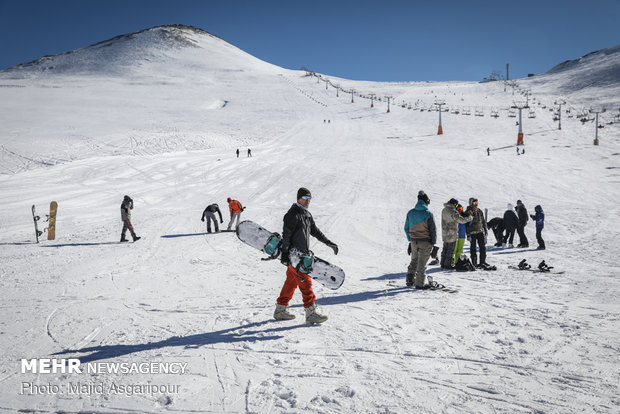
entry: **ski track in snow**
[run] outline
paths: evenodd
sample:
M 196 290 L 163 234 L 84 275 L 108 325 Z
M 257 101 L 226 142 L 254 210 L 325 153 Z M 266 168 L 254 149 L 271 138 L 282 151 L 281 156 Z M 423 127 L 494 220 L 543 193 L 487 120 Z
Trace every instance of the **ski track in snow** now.
M 128 125 L 124 129 L 97 121 L 90 132 L 77 116 L 63 115 L 77 132 L 53 152 L 50 140 L 34 139 L 28 144 L 10 142 L 21 126 L 12 121 L 2 139 L 3 172 L 0 178 L 1 255 L 0 284 L 2 291 L 0 378 L 0 410 L 128 412 L 428 412 L 491 413 L 500 412 L 613 412 L 619 406 L 618 281 L 617 172 L 618 128 L 613 125 L 601 131 L 605 145 L 592 147 L 589 129 L 575 119 L 565 119 L 561 133 L 539 107 L 537 119 L 525 119 L 526 155 L 515 155 L 516 128 L 504 110 L 498 118 L 444 114 L 444 136 L 435 135 L 437 113 L 406 110 L 395 104 L 387 115 L 383 101 L 370 108 L 367 99 L 339 92 L 297 72 L 262 68 L 257 82 L 246 73 L 227 72 L 223 86 L 194 82 L 182 102 L 164 87 L 154 90 L 158 102 L 115 109 L 114 115 Z M 419 189 L 426 190 L 438 225 L 443 203 L 453 196 L 462 201 L 475 195 L 491 217 L 502 216 L 507 202 L 523 199 L 530 213 L 539 202 L 545 209 L 547 251 L 489 248 L 488 261 L 499 267 L 495 272 L 454 273 L 430 266 L 427 273 L 460 293 L 414 291 L 387 283 L 403 283 L 408 262 L 402 225 Z M 311 210 L 321 231 L 341 246 L 339 255 L 314 240 L 311 247 L 317 255 L 345 269 L 348 279 L 334 292 L 315 283 L 318 305 L 330 318 L 321 327 L 304 324 L 300 293 L 295 294 L 290 309 L 298 319 L 277 323 L 271 317 L 286 271 L 277 261 L 261 262 L 261 253 L 239 242 L 234 233 L 208 234 L 199 219 L 206 204 L 219 203 L 226 228 L 229 218 L 225 197 L 239 199 L 248 209 L 241 215 L 273 231 L 281 231 L 282 219 L 302 184 L 313 191 Z M 179 376 L 159 374 L 55 375 L 19 374 L 20 358 L 76 357 L 85 362 L 188 362 L 188 373 Z M 465 83 L 378 84 L 352 81 L 358 91 L 366 88 L 413 102 L 420 99 L 430 106 L 437 94 L 465 100 L 471 106 L 509 106 L 512 97 L 497 85 Z M 62 384 L 80 382 L 179 384 L 179 394 L 67 396 L 19 395 L 21 382 Z M 29 208 L 34 203 L 42 216 L 51 200 L 59 201 L 57 240 L 35 244 Z M 127 193 L 136 201 L 132 221 L 142 241 L 118 244 L 120 200 Z M 538 274 L 507 269 L 524 258 L 534 265 L 543 259 L 566 274 Z M 92 96 L 113 99 L 101 86 L 77 77 L 78 86 L 92 90 L 83 107 L 101 105 Z M 18 98 L 26 89 L 47 98 L 51 90 L 35 84 L 22 88 L 1 88 L 0 94 Z M 123 86 L 121 95 L 131 103 L 138 103 L 149 85 Z M 70 101 L 76 92 L 68 81 L 55 78 L 57 97 Z M 152 116 L 168 98 L 164 110 L 173 113 L 156 124 Z M 525 228 L 532 247 L 536 246 L 533 222 Z M 119 91 L 121 80 L 112 77 L 106 85 L 112 91 Z M 49 126 L 58 110 L 53 107 L 43 123 Z M 22 111 L 25 104 L 18 99 L 12 112 Z M 254 157 L 244 156 L 249 145 Z M 551 93 L 537 97 L 551 101 Z

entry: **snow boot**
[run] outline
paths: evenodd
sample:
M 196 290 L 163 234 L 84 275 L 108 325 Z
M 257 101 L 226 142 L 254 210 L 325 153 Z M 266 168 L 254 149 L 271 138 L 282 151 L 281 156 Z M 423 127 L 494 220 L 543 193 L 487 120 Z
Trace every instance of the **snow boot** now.
M 306 315 L 306 323 L 313 324 L 319 324 L 327 320 L 329 318 L 326 316 L 318 313 L 315 304 L 314 304 L 309 307 L 305 309 Z
M 412 274 L 407 273 L 406 278 L 406 286 L 408 287 L 412 287 L 414 284 L 414 275 Z
M 133 240 L 134 242 L 139 240 L 142 238 L 139 236 L 137 236 L 133 238 Z
M 125 237 L 121 237 L 120 242 L 128 242 L 128 241 Z
M 296 316 L 288 312 L 287 308 L 288 307 L 283 305 L 277 304 L 274 313 L 274 318 L 277 320 L 288 320 L 295 319 Z

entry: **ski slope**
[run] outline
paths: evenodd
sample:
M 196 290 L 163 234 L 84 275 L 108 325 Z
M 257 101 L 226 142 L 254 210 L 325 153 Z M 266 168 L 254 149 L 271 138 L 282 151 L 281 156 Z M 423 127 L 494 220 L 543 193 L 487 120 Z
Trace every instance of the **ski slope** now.
M 507 112 L 514 100 L 526 98 L 498 83 L 450 82 L 373 83 L 312 76 L 265 63 L 213 36 L 184 26 L 153 29 L 0 73 L 1 166 L 0 185 L 0 283 L 2 294 L 0 325 L 0 409 L 9 412 L 344 412 L 375 413 L 616 412 L 619 405 L 619 231 L 620 147 L 618 122 L 599 130 L 600 146 L 592 146 L 595 127 L 563 114 L 561 131 L 546 107 L 563 96 L 573 108 L 590 105 L 598 95 L 611 107 L 603 120 L 611 121 L 620 104 L 618 85 L 580 90 L 573 99 L 555 87 L 570 73 L 547 74 L 548 83 L 535 78 L 519 81 L 520 89 L 530 88 L 536 118 L 523 117 L 526 154 L 516 155 L 517 125 Z M 496 249 L 490 234 L 487 261 L 499 268 L 494 272 L 449 273 L 431 265 L 427 271 L 436 281 L 461 290 L 457 294 L 403 289 L 408 260 L 403 223 L 421 188 L 431 197 L 431 211 L 439 223 L 444 202 L 454 197 L 463 202 L 475 196 L 491 218 L 503 215 L 507 203 L 522 199 L 531 215 L 538 203 L 546 210 L 545 252 L 537 251 L 533 222 L 526 227 L 531 249 Z M 290 304 L 298 319 L 278 323 L 271 317 L 286 271 L 280 263 L 260 261 L 261 254 L 237 240 L 234 233 L 208 234 L 199 216 L 208 204 L 218 202 L 227 225 L 226 197 L 238 198 L 247 208 L 241 217 L 281 232 L 282 218 L 302 185 L 313 191 L 310 209 L 319 228 L 341 248 L 338 256 L 315 240 L 311 250 L 345 270 L 348 279 L 336 292 L 315 283 L 318 306 L 330 319 L 321 326 L 305 325 L 299 292 Z M 21 374 L 21 358 L 78 358 L 85 362 L 187 363 L 185 374 Z M 35 244 L 30 205 L 44 215 L 52 199 L 59 203 L 55 240 Z M 120 203 L 126 193 L 134 199 L 133 222 L 141 241 L 120 245 Z M 451 107 L 471 107 L 471 116 L 443 112 L 443 135 L 437 136 L 438 113 L 404 108 L 401 103 L 428 107 L 441 98 Z M 179 386 L 177 392 L 120 394 L 109 392 L 111 384 Z M 325 86 L 325 78 L 345 88 L 394 98 L 389 114 L 384 100 L 370 107 L 370 100 Z M 524 258 L 533 265 L 543 260 L 565 274 L 541 274 L 509 270 Z M 105 392 L 66 393 L 69 384 L 102 384 Z M 23 392 L 23 384 L 60 386 L 58 394 Z M 489 117 L 491 108 L 499 109 L 499 119 Z M 486 116 L 473 116 L 478 107 Z

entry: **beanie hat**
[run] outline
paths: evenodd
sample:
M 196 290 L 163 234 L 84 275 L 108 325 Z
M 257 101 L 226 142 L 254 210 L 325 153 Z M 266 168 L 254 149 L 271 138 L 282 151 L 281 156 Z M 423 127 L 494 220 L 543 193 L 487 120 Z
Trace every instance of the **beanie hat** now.
M 455 207 L 458 203 L 458 200 L 454 199 L 456 198 L 451 198 L 448 202 L 448 204 L 455 205 Z
M 302 187 L 298 189 L 297 194 L 297 200 L 301 199 L 304 196 L 310 196 L 311 198 L 311 194 L 310 190 L 304 187 Z
M 422 200 L 423 201 L 428 205 L 430 202 L 430 198 L 428 197 L 424 191 L 420 190 L 418 193 L 417 198 L 418 200 Z
M 228 204 L 229 203 L 233 200 L 229 197 L 227 199 Z

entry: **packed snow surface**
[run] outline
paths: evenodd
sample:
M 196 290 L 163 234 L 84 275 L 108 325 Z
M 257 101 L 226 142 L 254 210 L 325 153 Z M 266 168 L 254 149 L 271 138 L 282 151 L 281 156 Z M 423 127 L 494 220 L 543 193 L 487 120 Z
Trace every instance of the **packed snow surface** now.
M 153 29 L 0 72 L 0 261 L 1 311 L 0 322 L 0 409 L 9 412 L 203 412 L 516 413 L 617 412 L 620 401 L 619 243 L 620 144 L 618 83 L 581 88 L 572 94 L 563 87 L 580 65 L 519 81 L 515 91 L 501 83 L 448 82 L 374 83 L 313 76 L 267 64 L 206 33 L 181 26 Z M 427 273 L 459 293 L 404 289 L 408 256 L 403 222 L 420 189 L 428 194 L 437 224 L 445 201 L 453 197 L 464 203 L 475 196 L 490 218 L 503 215 L 507 204 L 522 200 L 532 215 L 536 204 L 544 206 L 546 251 L 537 251 L 532 220 L 526 227 L 530 248 L 497 249 L 489 232 L 488 261 L 499 270 L 456 273 L 429 266 Z M 311 211 L 319 228 L 340 247 L 339 255 L 315 240 L 311 247 L 315 254 L 345 269 L 344 286 L 334 291 L 315 283 L 318 308 L 330 318 L 320 326 L 305 325 L 300 293 L 296 293 L 289 309 L 298 319 L 278 323 L 272 316 L 286 270 L 278 261 L 261 261 L 262 253 L 240 242 L 233 233 L 208 234 L 200 218 L 206 205 L 218 202 L 228 223 L 227 196 L 248 206 L 242 217 L 281 233 L 283 218 L 301 185 L 312 190 Z M 22 373 L 22 358 L 79 358 L 82 363 L 186 363 L 184 373 Z M 35 204 L 42 228 L 51 200 L 59 202 L 55 241 L 35 242 L 30 207 Z M 133 223 L 141 241 L 120 245 L 120 204 L 125 193 L 134 199 Z M 543 260 L 564 274 L 544 274 L 508 269 L 524 258 L 534 266 Z M 509 106 L 527 98 L 531 108 L 523 111 L 524 154 L 517 154 L 518 115 Z M 603 101 L 609 110 L 601 115 L 600 145 L 594 147 L 595 127 L 585 109 Z M 445 100 L 448 111 L 442 113 L 443 135 L 437 135 L 438 111 L 428 111 L 436 100 Z M 561 131 L 552 111 L 558 99 L 564 99 Z M 84 392 L 70 392 L 78 383 Z

